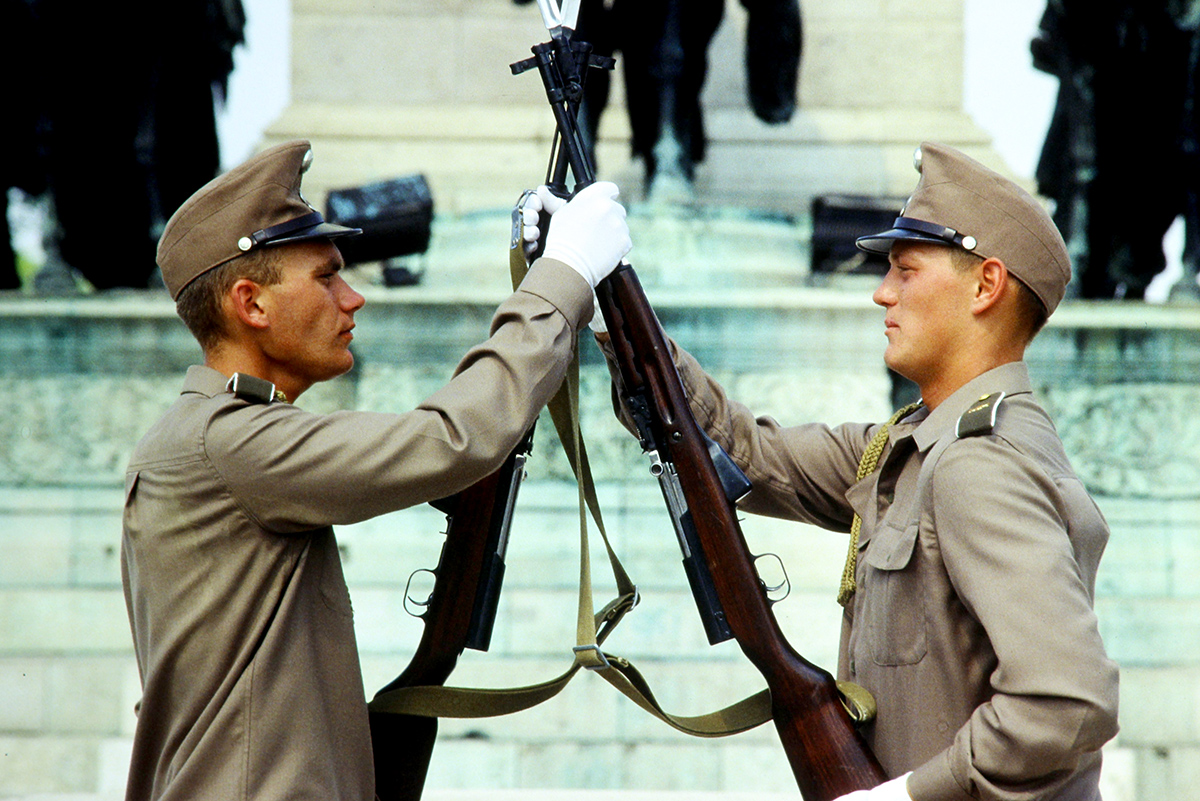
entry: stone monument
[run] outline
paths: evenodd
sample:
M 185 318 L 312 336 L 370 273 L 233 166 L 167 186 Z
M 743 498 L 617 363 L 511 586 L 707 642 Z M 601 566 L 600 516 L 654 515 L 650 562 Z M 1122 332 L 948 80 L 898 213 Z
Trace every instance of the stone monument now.
M 292 103 L 266 134 L 269 143 L 300 136 L 312 138 L 320 156 L 306 185 L 315 196 L 336 185 L 423 171 L 441 211 L 458 213 L 511 205 L 519 189 L 541 182 L 553 125 L 537 75 L 511 76 L 507 65 L 529 56 L 529 47 L 549 37 L 534 6 L 499 0 L 293 0 Z M 735 205 L 789 213 L 805 207 L 814 194 L 833 192 L 902 196 L 912 189 L 912 151 L 919 140 L 931 137 L 957 147 L 994 167 L 1002 168 L 987 136 L 962 110 L 963 1 L 805 0 L 802 6 L 805 36 L 797 113 L 787 124 L 771 126 L 754 119 L 746 94 L 742 49 L 745 13 L 738 3 L 727 3 L 726 16 L 710 48 L 710 68 L 703 99 L 711 147 L 697 174 L 697 193 L 710 205 Z M 621 113 L 620 81 L 613 81 L 614 95 L 601 126 L 598 159 L 601 177 L 617 181 L 630 196 L 640 191 L 640 169 L 628 162 L 629 128 Z

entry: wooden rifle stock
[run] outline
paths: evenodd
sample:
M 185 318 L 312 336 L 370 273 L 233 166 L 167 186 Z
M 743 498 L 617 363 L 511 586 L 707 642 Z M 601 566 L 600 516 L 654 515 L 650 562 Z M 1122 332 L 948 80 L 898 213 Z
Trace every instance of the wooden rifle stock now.
M 711 456 L 712 443 L 695 422 L 665 338 L 632 268 L 624 264 L 598 286 L 598 294 L 626 395 L 622 400 L 645 417 L 638 426 L 645 448 L 674 469 L 715 594 L 729 628 L 744 653 L 765 678 L 771 694 L 773 718 L 801 792 L 806 801 L 830 801 L 846 793 L 879 785 L 888 778 L 857 729 L 831 674 L 805 660 L 792 649 L 778 625 L 737 520 L 734 501 Z
M 623 401 L 639 421 L 638 429 L 645 449 L 660 461 L 655 466 L 677 483 L 663 484 L 669 507 L 677 501 L 687 508 L 672 517 L 685 550 L 685 564 L 711 642 L 732 636 L 768 683 L 775 725 L 805 801 L 830 801 L 850 791 L 874 787 L 888 778 L 858 731 L 832 676 L 795 653 L 780 630 L 738 524 L 734 503 L 750 486 L 730 459 L 707 437 L 694 420 L 665 339 L 632 267 L 623 264 L 596 288 L 626 393 Z M 589 66 L 612 68 L 611 59 L 597 60 L 586 43 L 571 41 L 571 30 L 551 29 L 552 41 L 533 47 L 534 58 L 512 65 L 514 74 L 538 67 L 558 127 L 547 183 L 560 185 L 569 164 L 577 191 L 595 180 L 594 167 L 583 145 L 576 117 L 584 74 Z
M 398 688 L 441 685 L 449 678 L 464 648 L 488 649 L 504 571 L 504 557 L 512 509 L 532 444 L 533 428 L 498 470 L 458 494 L 431 504 L 448 515 L 446 536 L 435 573 L 436 581 L 423 613 L 424 629 L 416 651 L 405 670 L 376 695 Z M 378 801 L 417 801 L 421 796 L 437 734 L 438 718 L 371 711 L 370 720 Z

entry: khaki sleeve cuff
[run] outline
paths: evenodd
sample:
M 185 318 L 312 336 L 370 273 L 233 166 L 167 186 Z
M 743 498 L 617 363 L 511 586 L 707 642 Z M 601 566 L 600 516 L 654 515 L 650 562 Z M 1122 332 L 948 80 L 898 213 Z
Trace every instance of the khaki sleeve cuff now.
M 579 331 L 590 322 L 595 311 L 592 290 L 586 281 L 573 269 L 564 263 L 553 259 L 539 258 L 533 264 L 517 290 L 535 295 L 545 300 L 559 310 L 570 323 L 574 331 Z
M 914 769 L 906 783 L 908 792 L 913 801 L 973 801 L 973 797 L 956 781 L 951 770 L 948 753 L 944 752 L 928 762 Z

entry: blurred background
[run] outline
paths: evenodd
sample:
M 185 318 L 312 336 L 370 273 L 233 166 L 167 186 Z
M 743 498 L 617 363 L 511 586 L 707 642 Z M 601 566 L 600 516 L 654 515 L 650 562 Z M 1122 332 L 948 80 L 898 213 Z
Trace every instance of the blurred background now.
M 785 42 L 746 48 L 787 28 L 788 18 L 758 18 L 733 1 L 683 4 L 703 25 L 690 61 L 674 65 L 692 82 L 670 125 L 645 107 L 647 53 L 624 41 L 603 109 L 597 94 L 590 116 L 600 177 L 617 181 L 629 208 L 636 268 L 665 327 L 739 399 L 784 421 L 884 420 L 911 390 L 883 367 L 880 315 L 869 299 L 880 269 L 843 246 L 858 232 L 890 220 L 916 182 L 911 153 L 924 138 L 952 144 L 1041 194 L 1072 235 L 1077 281 L 1028 356 L 1039 398 L 1052 414 L 1075 466 L 1113 530 L 1097 584 L 1097 610 L 1108 649 L 1122 667 L 1121 735 L 1106 749 L 1104 796 L 1109 801 L 1191 798 L 1200 778 L 1200 437 L 1191 421 L 1200 405 L 1200 313 L 1183 220 L 1196 187 L 1188 156 L 1196 10 L 1187 2 L 1109 4 L 1104 12 L 1054 0 L 801 0 L 798 64 L 788 67 Z M 7 126 L 14 279 L 0 295 L 0 798 L 106 801 L 122 797 L 139 690 L 118 570 L 124 467 L 134 443 L 175 396 L 198 351 L 159 284 L 150 248 L 173 206 L 165 202 L 266 146 L 297 137 L 313 140 L 315 160 L 304 195 L 328 215 L 338 198 L 378 230 L 378 247 L 346 272 L 369 302 L 357 316 L 355 371 L 305 394 L 306 408 L 406 411 L 443 384 L 507 291 L 508 212 L 521 191 L 543 181 L 554 126 L 537 75 L 508 72 L 546 33 L 535 7 L 510 0 L 253 0 L 171 4 L 172 14 L 203 10 L 203 23 L 134 3 L 114 20 L 46 0 L 9 0 L 6 8 L 43 37 L 9 44 L 15 95 L 54 98 L 33 124 Z M 654 721 L 593 675 L 578 675 L 561 696 L 517 716 L 443 723 L 427 787 L 428 798 L 570 797 L 796 797 L 795 784 L 771 727 L 719 740 L 693 740 Z M 639 665 L 670 712 L 698 715 L 753 694 L 763 683 L 732 643 L 709 647 L 695 613 L 657 485 L 608 408 L 607 374 L 594 347 L 582 345 L 582 417 L 611 540 L 644 597 L 605 647 Z M 450 683 L 504 687 L 549 679 L 570 665 L 578 575 L 574 485 L 549 421 L 543 421 L 519 505 L 496 633 L 488 653 L 467 652 Z M 445 519 L 424 506 L 338 530 L 369 696 L 404 669 L 422 626 L 402 608 L 409 573 L 436 564 Z M 751 518 L 743 524 L 752 551 L 779 553 L 793 590 L 774 610 L 795 648 L 816 664 L 834 667 L 840 609 L 835 602 L 845 539 L 799 526 Z M 1170 18 L 1185 57 L 1158 82 L 1144 46 L 1108 51 L 1078 43 L 1155 42 L 1141 12 Z M 204 65 L 192 87 L 190 136 L 162 134 L 185 73 L 167 65 Z M 1104 95 L 1126 123 L 1104 139 L 1092 124 Z M 71 57 L 73 85 L 47 83 L 50 66 Z M 613 590 L 594 552 L 597 608 Z M 1150 115 L 1173 108 L 1179 131 Z M 117 118 L 137 98 L 132 124 Z

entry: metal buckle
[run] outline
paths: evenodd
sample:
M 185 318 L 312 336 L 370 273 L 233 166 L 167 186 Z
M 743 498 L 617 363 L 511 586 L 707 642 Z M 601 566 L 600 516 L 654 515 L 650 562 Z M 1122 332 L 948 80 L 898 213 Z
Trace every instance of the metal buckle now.
M 580 654 L 588 651 L 593 652 L 595 657 L 599 661 L 589 664 L 587 662 L 582 663 L 584 667 L 590 670 L 602 670 L 611 668 L 611 665 L 606 656 L 600 649 L 598 645 L 592 644 L 576 646 L 572 649 L 576 657 L 576 662 L 581 662 L 580 658 Z

